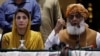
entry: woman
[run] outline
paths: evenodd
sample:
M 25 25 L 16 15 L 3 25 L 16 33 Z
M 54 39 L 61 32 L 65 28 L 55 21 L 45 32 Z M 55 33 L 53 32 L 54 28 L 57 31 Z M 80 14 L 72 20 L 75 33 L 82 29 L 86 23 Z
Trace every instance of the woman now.
M 39 50 L 44 48 L 43 42 L 40 32 L 37 32 L 30 30 L 30 24 L 31 26 L 30 22 L 31 23 L 30 13 L 29 15 L 28 11 L 22 8 L 18 9 L 15 13 L 14 17 L 13 22 L 12 32 L 7 33 L 3 35 L 2 42 L 2 48 L 4 49 L 8 48 L 11 49 L 15 48 L 18 49 L 16 48 L 21 49 L 36 50 Z M 23 41 L 24 39 L 24 42 L 19 42 L 22 40 Z

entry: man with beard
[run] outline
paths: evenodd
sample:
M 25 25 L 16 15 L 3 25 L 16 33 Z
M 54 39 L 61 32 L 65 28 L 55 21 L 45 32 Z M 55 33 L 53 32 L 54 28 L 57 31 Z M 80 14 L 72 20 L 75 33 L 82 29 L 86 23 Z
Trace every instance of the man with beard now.
M 77 48 L 81 48 L 89 46 L 94 46 L 92 47 L 99 48 L 100 46 L 100 40 L 99 42 L 100 38 L 100 33 L 93 30 L 89 28 L 87 24 L 86 25 L 85 21 L 88 17 L 88 12 L 86 8 L 85 10 L 85 7 L 81 4 L 71 4 L 67 7 L 66 12 L 67 21 L 66 25 L 66 29 L 62 29 L 65 24 L 64 25 L 65 22 L 61 19 L 59 19 L 57 23 L 55 28 L 54 29 L 51 33 L 46 41 L 45 45 L 45 49 L 48 49 L 52 47 L 54 48 L 58 48 L 59 50 L 59 47 L 53 45 L 56 45 L 54 44 L 59 45 L 61 43 L 63 43 L 71 48 L 74 48 L 72 49 Z

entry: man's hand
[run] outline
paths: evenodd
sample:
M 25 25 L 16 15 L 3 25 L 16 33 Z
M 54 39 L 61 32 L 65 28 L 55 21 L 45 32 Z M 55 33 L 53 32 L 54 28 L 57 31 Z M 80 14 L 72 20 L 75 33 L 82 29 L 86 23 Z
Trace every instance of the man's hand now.
M 65 27 L 65 21 L 62 19 L 58 19 L 56 25 L 54 29 L 55 31 L 55 33 L 59 33 L 59 32 L 63 27 L 64 25 Z

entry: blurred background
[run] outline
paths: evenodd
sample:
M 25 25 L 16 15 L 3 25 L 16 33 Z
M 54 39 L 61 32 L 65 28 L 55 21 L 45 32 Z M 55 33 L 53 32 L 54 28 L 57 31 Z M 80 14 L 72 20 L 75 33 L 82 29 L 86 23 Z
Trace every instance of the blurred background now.
M 63 17 L 65 20 L 65 13 L 67 5 L 71 4 L 72 3 L 82 3 L 86 8 L 87 10 L 88 8 L 89 13 L 89 17 L 86 21 L 87 24 L 89 24 L 89 27 L 95 30 L 100 32 L 100 17 L 99 19 L 100 15 L 100 5 L 99 7 L 100 3 L 100 0 L 59 0 L 60 5 Z M 4 1 L 6 0 L 0 0 L 0 6 Z M 1 28 L 0 30 L 0 34 L 2 32 Z
M 0 7 L 1 5 L 1 4 L 6 0 L 0 0 Z M 2 33 L 2 29 L 0 29 L 0 34 Z M 1 36 L 2 35 L 0 35 L 0 36 Z

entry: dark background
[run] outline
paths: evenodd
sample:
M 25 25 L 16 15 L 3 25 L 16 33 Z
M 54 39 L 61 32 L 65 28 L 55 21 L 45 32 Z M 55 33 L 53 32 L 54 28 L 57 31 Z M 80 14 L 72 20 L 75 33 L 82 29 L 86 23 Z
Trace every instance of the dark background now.
M 89 22 L 89 17 L 86 21 L 86 23 L 88 23 L 90 28 L 94 29 L 95 30 L 100 32 L 100 0 L 77 0 L 77 3 L 82 3 L 87 9 L 88 7 L 88 3 L 92 3 L 92 7 L 93 11 L 92 10 L 93 15 L 92 22 Z

